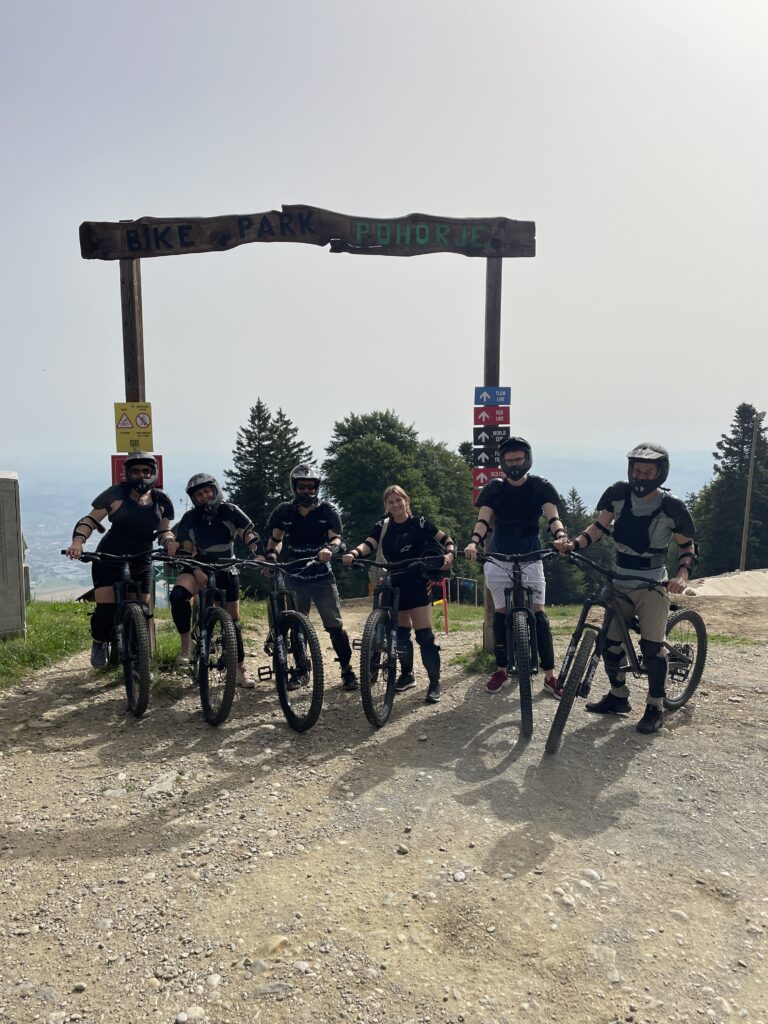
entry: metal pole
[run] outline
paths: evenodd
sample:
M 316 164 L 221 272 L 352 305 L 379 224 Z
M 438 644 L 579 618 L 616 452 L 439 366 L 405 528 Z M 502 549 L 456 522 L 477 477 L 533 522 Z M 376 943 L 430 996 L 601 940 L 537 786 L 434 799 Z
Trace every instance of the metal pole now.
M 483 382 L 484 386 L 500 387 L 500 338 L 501 314 L 502 258 L 486 258 L 486 298 L 485 321 L 484 375 Z M 486 653 L 492 653 L 494 649 L 493 622 L 494 605 L 490 591 L 484 587 L 484 614 L 483 647 Z
M 753 432 L 751 444 L 747 486 L 741 547 L 739 567 L 739 571 L 745 571 L 748 544 L 749 526 L 749 517 L 753 483 L 755 457 L 758 433 L 758 429 L 766 414 L 765 412 L 760 413 L 756 411 L 753 426 Z

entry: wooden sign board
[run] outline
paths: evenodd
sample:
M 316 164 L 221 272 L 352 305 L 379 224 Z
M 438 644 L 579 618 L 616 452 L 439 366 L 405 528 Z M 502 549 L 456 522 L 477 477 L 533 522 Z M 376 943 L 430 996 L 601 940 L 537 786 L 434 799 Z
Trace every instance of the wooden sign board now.
M 240 245 L 256 242 L 297 242 L 330 247 L 332 252 L 402 256 L 447 252 L 472 257 L 535 257 L 535 223 L 499 217 L 472 219 L 445 218 L 417 213 L 391 219 L 349 216 L 309 206 L 289 205 L 277 210 L 241 215 L 227 215 L 209 218 L 164 218 L 146 217 L 124 222 L 85 222 L 79 227 L 82 258 L 107 260 L 136 259 L 199 252 L 225 251 Z

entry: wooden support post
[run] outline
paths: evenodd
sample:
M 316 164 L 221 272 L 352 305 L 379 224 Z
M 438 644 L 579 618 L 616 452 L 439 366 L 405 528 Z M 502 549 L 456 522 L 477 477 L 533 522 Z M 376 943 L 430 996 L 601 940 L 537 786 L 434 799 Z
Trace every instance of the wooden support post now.
M 121 259 L 119 263 L 123 338 L 125 393 L 127 402 L 146 402 L 145 384 L 140 259 Z
M 484 386 L 500 387 L 500 346 L 502 267 L 503 262 L 502 258 L 487 258 L 486 263 L 485 345 L 484 350 L 484 371 L 483 382 Z M 494 608 L 490 590 L 484 587 L 484 617 L 483 646 L 486 653 L 493 653 L 494 645 L 492 619 Z

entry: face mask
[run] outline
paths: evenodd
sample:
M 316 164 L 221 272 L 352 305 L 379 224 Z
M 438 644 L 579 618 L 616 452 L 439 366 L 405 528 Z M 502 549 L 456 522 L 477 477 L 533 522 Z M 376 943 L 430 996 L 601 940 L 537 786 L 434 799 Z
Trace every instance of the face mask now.
M 297 494 L 296 499 L 297 504 L 303 507 L 311 507 L 316 501 L 316 494 L 304 492 Z

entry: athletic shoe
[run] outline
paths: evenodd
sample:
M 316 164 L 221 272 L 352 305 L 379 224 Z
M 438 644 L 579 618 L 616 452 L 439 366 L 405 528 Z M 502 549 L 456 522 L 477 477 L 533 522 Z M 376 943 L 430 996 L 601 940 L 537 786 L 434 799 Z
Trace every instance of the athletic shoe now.
M 255 688 L 256 684 L 254 679 L 248 674 L 244 668 L 238 665 L 237 672 L 237 685 L 242 688 L 249 689 Z
M 488 692 L 495 693 L 499 691 L 507 680 L 508 676 L 506 669 L 502 668 L 498 668 L 486 682 L 486 689 Z
M 308 682 L 308 676 L 304 673 L 299 673 L 294 670 L 293 671 L 289 670 L 288 679 L 286 687 L 288 691 L 295 691 L 306 685 Z
M 99 642 L 93 641 L 92 646 L 90 660 L 91 666 L 95 668 L 105 668 L 108 664 L 108 644 L 105 642 Z
M 625 714 L 631 711 L 631 706 L 628 698 L 619 698 L 609 692 L 596 702 L 590 702 L 585 705 L 587 711 L 600 714 Z
M 543 684 L 543 691 L 558 700 L 561 700 L 564 690 L 564 688 L 557 676 L 554 676 L 550 679 L 544 679 Z
M 442 692 L 439 681 L 430 681 L 425 701 L 426 703 L 433 704 L 437 703 L 441 700 Z
M 644 714 L 637 724 L 636 728 L 638 732 L 646 734 L 654 733 L 662 728 L 663 718 L 663 712 L 655 705 L 648 704 L 646 707 Z
M 403 673 L 399 675 L 394 688 L 397 693 L 406 691 L 416 686 L 415 678 L 413 673 Z
M 180 668 L 185 669 L 189 667 L 190 663 L 190 657 L 179 653 L 175 660 L 175 665 Z
M 348 667 L 347 669 L 343 670 L 341 674 L 342 680 L 342 687 L 344 690 L 349 692 L 354 691 L 358 688 L 358 680 L 356 674 L 352 668 Z

